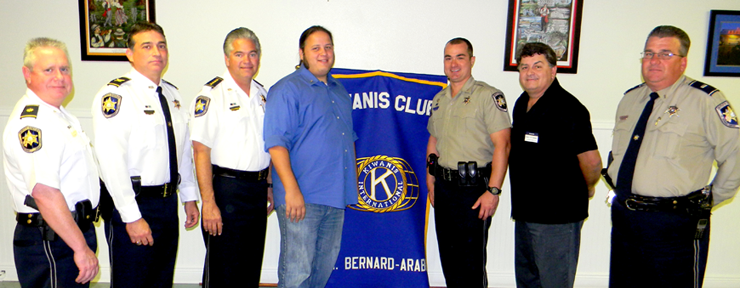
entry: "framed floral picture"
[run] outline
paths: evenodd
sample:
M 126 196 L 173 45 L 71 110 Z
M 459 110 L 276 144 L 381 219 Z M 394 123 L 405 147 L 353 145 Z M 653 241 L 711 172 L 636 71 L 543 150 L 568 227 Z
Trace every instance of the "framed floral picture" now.
M 130 29 L 133 24 L 140 21 L 146 21 L 155 22 L 154 0 L 79 0 L 80 35 L 81 49 L 81 60 L 86 61 L 128 61 L 125 55 Z

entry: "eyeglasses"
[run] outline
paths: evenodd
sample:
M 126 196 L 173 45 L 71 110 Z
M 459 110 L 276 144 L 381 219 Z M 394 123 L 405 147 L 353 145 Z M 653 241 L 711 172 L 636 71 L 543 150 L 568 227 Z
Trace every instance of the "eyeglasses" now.
M 652 52 L 645 51 L 647 52 L 641 52 L 640 54 L 642 59 L 645 59 L 649 60 L 654 58 L 655 57 L 662 60 L 668 60 L 672 58 L 673 56 L 684 57 L 684 56 L 676 54 L 669 52 L 662 52 L 658 53 Z

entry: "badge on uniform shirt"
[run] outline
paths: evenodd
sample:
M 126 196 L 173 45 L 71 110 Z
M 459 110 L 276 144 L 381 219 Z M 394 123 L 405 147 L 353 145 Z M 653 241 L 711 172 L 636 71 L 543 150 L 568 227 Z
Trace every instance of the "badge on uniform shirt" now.
M 19 138 L 20 144 L 23 150 L 28 153 L 32 153 L 41 149 L 42 145 L 41 134 L 41 130 L 37 128 L 29 126 L 26 126 L 20 130 L 18 134 Z
M 528 132 L 526 132 L 525 135 L 525 142 L 536 143 L 538 143 L 538 133 Z
M 198 96 L 196 99 L 195 104 L 194 117 L 199 117 L 204 115 L 207 113 L 210 102 L 210 98 L 205 96 Z
M 110 118 L 116 116 L 119 112 L 122 99 L 121 95 L 111 93 L 107 93 L 102 98 L 102 111 L 105 118 Z
M 463 101 L 464 104 L 468 104 L 470 101 L 470 97 L 466 97 Z
M 229 109 L 232 111 L 238 111 L 240 108 L 240 106 L 235 103 L 229 103 Z
M 740 128 L 740 125 L 738 125 L 738 119 L 736 115 L 730 105 L 728 101 L 724 101 L 715 108 L 717 112 L 720 119 L 725 126 L 732 128 Z
M 502 92 L 496 92 L 491 96 L 496 106 L 500 111 L 507 112 L 507 106 L 505 98 Z
M 681 110 L 676 106 L 671 106 L 667 108 L 667 110 L 663 113 L 669 115 L 669 119 L 673 117 L 674 116 L 679 117 L 681 116 L 677 113 Z M 657 126 L 660 121 L 662 120 L 662 116 L 656 120 L 655 125 Z
M 173 100 L 174 107 L 178 109 L 182 108 L 181 107 L 180 101 L 178 100 Z
M 260 106 L 262 106 L 263 112 L 265 112 L 266 100 L 266 99 L 265 95 L 261 94 L 260 93 L 260 98 L 262 102 L 261 101 Z

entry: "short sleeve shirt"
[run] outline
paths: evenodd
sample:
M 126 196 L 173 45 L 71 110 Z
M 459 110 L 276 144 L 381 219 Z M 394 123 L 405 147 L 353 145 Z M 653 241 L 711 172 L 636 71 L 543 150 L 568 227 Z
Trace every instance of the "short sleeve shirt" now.
M 526 92 L 522 93 L 515 105 L 513 112 L 514 119 L 511 140 L 511 150 L 509 160 L 512 206 L 512 218 L 519 221 L 549 224 L 562 224 L 580 221 L 588 217 L 588 188 L 580 166 L 578 154 L 597 149 L 597 145 L 593 134 L 588 110 L 571 94 L 562 88 L 556 78 L 553 83 L 527 112 L 527 108 L 530 97 Z
M 498 131 L 511 127 L 511 122 L 508 112 L 505 97 L 501 91 L 481 81 L 475 81 L 471 76 L 454 99 L 449 86 L 442 90 L 433 98 L 432 111 L 427 128 L 430 134 L 437 139 L 437 150 L 440 155 L 439 164 L 448 168 L 456 168 L 458 162 L 476 161 L 480 168 L 492 161 L 494 147 L 490 135 Z
M 267 91 L 255 81 L 251 80 L 250 95 L 246 94 L 233 79 L 227 70 L 221 77 L 217 77 L 207 83 L 190 105 L 190 121 L 191 139 L 211 148 L 211 163 L 221 167 L 244 171 L 260 171 L 268 167 L 270 163 L 270 154 L 264 151 L 263 124 Z
M 77 202 L 89 199 L 94 207 L 98 205 L 100 192 L 98 171 L 90 141 L 81 126 L 77 118 L 61 107 L 57 108 L 42 101 L 35 93 L 28 89 L 23 97 L 18 101 L 9 118 L 3 134 L 4 167 L 7 183 L 13 198 L 14 210 L 20 213 L 38 213 L 38 211 L 23 204 L 26 196 L 30 195 L 36 184 L 42 184 L 60 190 L 70 211 L 74 211 Z

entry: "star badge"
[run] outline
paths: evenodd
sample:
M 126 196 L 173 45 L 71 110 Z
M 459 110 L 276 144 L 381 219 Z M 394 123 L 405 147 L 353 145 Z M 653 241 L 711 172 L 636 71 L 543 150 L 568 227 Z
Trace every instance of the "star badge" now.
M 23 150 L 28 153 L 32 153 L 41 149 L 42 145 L 41 138 L 41 130 L 37 128 L 29 126 L 26 126 L 20 130 L 18 134 L 19 138 L 20 144 Z

